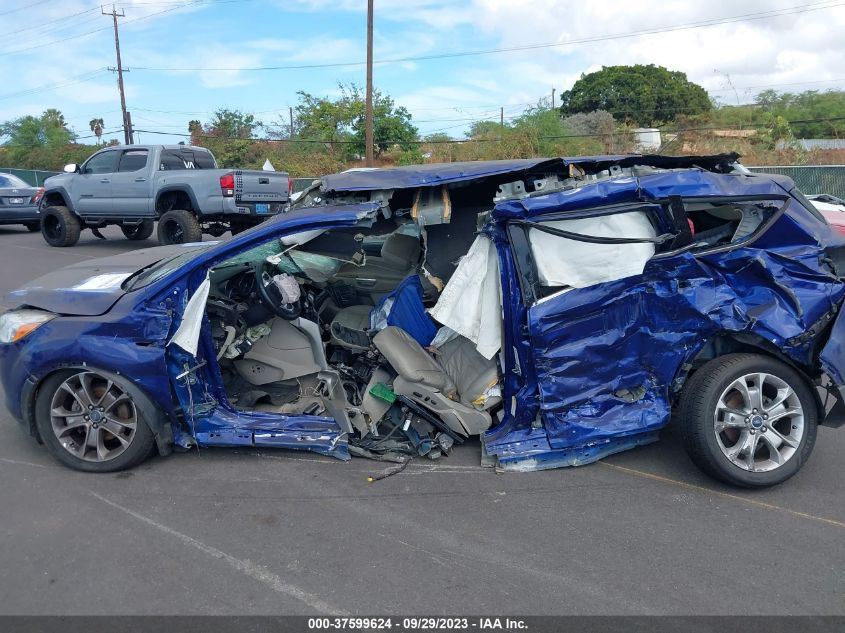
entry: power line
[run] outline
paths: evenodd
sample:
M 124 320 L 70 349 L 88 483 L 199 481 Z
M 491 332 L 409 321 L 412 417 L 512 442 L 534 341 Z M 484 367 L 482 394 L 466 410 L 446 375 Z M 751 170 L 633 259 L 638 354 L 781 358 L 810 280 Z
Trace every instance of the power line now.
M 105 75 L 105 69 L 97 69 L 97 70 L 72 77 L 68 77 L 66 81 L 37 86 L 17 92 L 0 95 L 0 100 L 2 100 L 39 93 L 45 91 L 51 91 L 60 88 L 85 82 L 90 81 L 99 77 Z
M 9 15 L 9 14 L 21 11 L 32 8 L 39 5 L 44 4 L 51 0 L 41 0 L 28 4 L 29 5 L 19 7 L 8 11 L 0 12 L 0 16 Z
M 602 36 L 597 36 L 556 42 L 489 49 L 482 49 L 378 60 L 374 60 L 374 64 L 402 63 L 412 61 L 421 61 L 532 50 L 598 42 L 707 27 L 740 22 L 760 20 L 827 9 L 845 5 L 845 1 L 832 3 L 828 0 L 823 1 L 784 8 L 711 19 L 671 26 L 654 28 Z M 314 64 L 284 65 L 280 66 L 173 68 L 134 66 L 136 70 L 175 72 L 223 71 L 261 71 L 311 69 L 358 66 L 366 65 L 366 61 L 354 61 Z
M 0 51 L 0 56 L 11 55 L 32 50 L 40 49 L 51 45 L 84 37 L 112 28 L 110 27 L 102 27 L 82 33 L 22 48 L 12 50 Z M 211 0 L 192 0 L 169 8 L 125 21 L 124 24 L 129 24 L 174 11 L 179 9 L 197 6 L 208 5 Z M 225 0 L 229 2 L 245 2 L 251 0 Z
M 85 14 L 92 13 L 99 7 L 95 7 L 75 13 L 59 17 L 45 22 L 41 22 L 35 25 L 22 28 L 15 28 L 10 31 L 10 34 L 15 35 L 32 30 L 39 30 L 44 28 L 57 22 L 61 22 L 65 23 L 72 19 Z M 67 25 L 65 24 L 59 27 L 55 27 L 50 30 L 60 29 L 64 29 Z M 88 22 L 86 20 L 81 23 Z M 80 26 L 78 24 L 72 26 Z

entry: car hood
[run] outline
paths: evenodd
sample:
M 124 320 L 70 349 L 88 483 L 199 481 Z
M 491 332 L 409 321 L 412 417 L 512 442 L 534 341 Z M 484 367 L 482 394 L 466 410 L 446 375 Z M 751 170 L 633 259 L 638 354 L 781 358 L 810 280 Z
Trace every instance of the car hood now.
M 178 254 L 190 245 L 184 244 L 143 249 L 103 258 L 92 259 L 67 266 L 42 276 L 7 294 L 3 302 L 6 307 L 14 307 L 25 305 L 64 315 L 85 316 L 101 315 L 108 311 L 125 292 L 122 288 L 122 283 L 133 274 L 157 262 Z

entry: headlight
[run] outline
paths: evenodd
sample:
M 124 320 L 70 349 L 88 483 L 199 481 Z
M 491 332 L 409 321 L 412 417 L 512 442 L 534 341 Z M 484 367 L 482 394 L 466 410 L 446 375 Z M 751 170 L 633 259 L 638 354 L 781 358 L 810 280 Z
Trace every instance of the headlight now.
M 25 309 L 8 312 L 0 316 L 0 343 L 11 343 L 22 339 L 42 325 L 56 317 L 57 315 L 39 310 Z

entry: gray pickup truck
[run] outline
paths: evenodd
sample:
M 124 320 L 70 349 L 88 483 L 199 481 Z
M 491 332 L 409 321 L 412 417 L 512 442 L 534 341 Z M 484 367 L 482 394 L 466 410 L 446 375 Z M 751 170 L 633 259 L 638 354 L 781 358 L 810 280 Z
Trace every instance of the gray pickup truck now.
M 64 167 L 65 173 L 46 179 L 40 208 L 42 236 L 49 245 L 59 247 L 73 246 L 78 240 L 82 229 L 89 228 L 100 238 L 99 228 L 110 225 L 119 225 L 125 237 L 131 240 L 144 240 L 151 236 L 157 219 L 159 243 L 174 244 L 202 241 L 203 232 L 218 238 L 228 230 L 234 234 L 259 223 L 284 209 L 290 199 L 291 181 L 286 172 L 218 169 L 214 157 L 206 148 L 181 145 L 133 145 L 109 147 L 97 152 L 81 165 L 71 164 Z

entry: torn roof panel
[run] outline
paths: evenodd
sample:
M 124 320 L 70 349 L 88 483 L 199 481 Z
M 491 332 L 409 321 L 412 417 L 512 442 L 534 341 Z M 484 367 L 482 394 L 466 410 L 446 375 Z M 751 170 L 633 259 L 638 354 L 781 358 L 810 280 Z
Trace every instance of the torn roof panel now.
M 711 197 L 765 195 L 784 197 L 794 186 L 790 178 L 765 175 L 721 174 L 695 169 L 686 171 L 658 172 L 646 175 L 621 177 L 588 183 L 580 187 L 525 198 L 502 201 L 495 206 L 494 215 L 500 218 L 525 218 L 592 207 L 645 200 L 659 200 L 671 195 L 679 195 L 683 197 Z
M 666 169 L 699 167 L 708 170 L 718 170 L 736 161 L 740 157 L 736 152 L 707 156 L 616 155 L 543 158 L 439 163 L 383 168 L 360 168 L 325 176 L 321 180 L 321 190 L 325 192 L 334 191 L 359 191 L 401 189 L 432 186 L 529 171 L 551 171 L 561 170 L 568 165 L 592 165 L 591 171 L 595 169 L 605 169 L 612 165 L 628 166 L 635 165 L 645 165 Z

